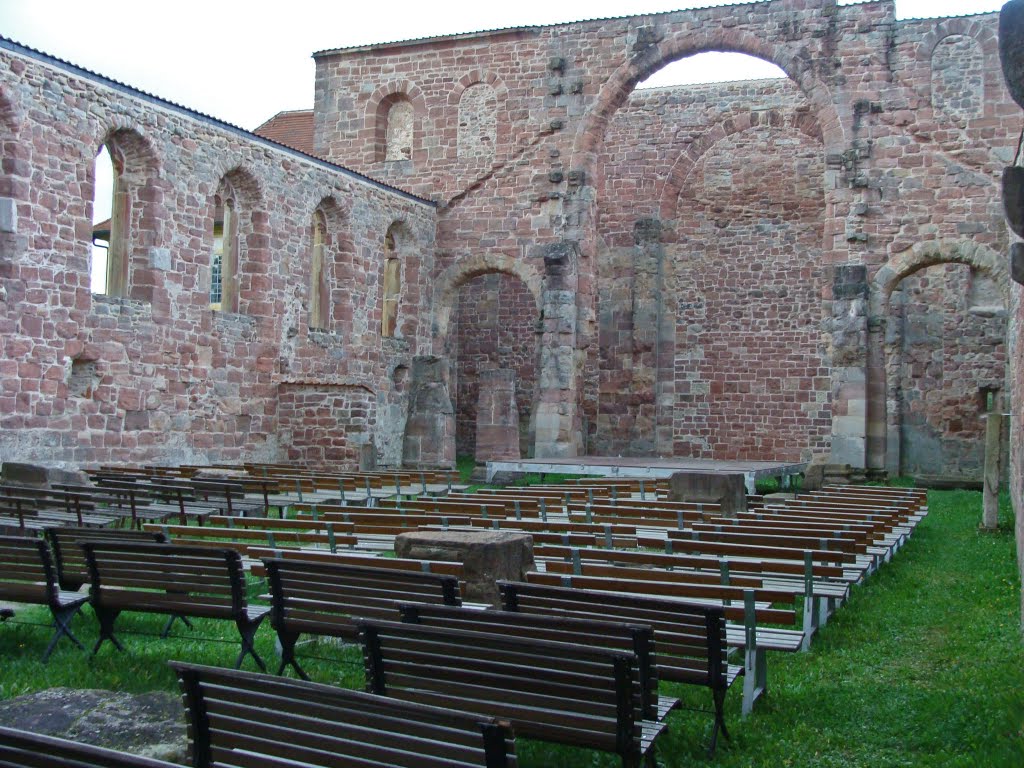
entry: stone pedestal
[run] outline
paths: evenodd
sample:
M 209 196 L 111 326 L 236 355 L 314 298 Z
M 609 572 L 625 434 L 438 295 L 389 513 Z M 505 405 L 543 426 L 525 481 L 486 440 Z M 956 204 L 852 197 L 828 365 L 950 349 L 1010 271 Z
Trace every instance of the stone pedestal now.
M 464 569 L 465 588 L 462 597 L 469 602 L 487 603 L 500 608 L 500 595 L 495 581 L 500 579 L 522 581 L 533 566 L 532 537 L 528 534 L 506 531 L 443 531 L 432 530 L 403 532 L 395 537 L 395 551 L 399 558 L 460 562 Z
M 746 511 L 747 507 L 744 475 L 739 473 L 679 472 L 670 476 L 670 500 L 720 504 L 722 516 L 733 517 L 738 513 Z
M 479 380 L 479 392 L 477 410 L 475 458 L 477 465 L 483 465 L 489 460 L 516 460 L 520 459 L 518 412 L 515 396 L 515 371 L 508 369 L 493 369 L 480 372 Z

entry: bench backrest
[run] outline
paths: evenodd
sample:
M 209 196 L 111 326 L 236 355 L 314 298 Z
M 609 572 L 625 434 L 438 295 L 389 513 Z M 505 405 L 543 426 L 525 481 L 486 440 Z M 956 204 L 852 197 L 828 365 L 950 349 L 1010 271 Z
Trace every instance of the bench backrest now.
M 0 727 L 0 765 L 12 768 L 180 768 L 172 763 L 125 753 L 55 737 L 32 733 L 19 729 Z
M 658 689 L 657 662 L 652 629 L 645 625 L 548 614 L 536 614 L 498 610 L 480 610 L 446 606 L 405 603 L 397 605 L 402 622 L 496 634 L 605 648 L 633 654 L 637 660 L 637 669 L 634 679 L 641 689 L 644 719 L 656 720 L 658 712 Z
M 271 623 L 277 631 L 334 635 L 354 638 L 357 633 L 355 619 L 360 618 L 379 618 L 387 620 L 397 618 L 396 605 L 400 600 L 457 605 L 461 603 L 457 578 L 448 575 L 280 558 L 264 559 L 271 595 Z
M 727 652 L 725 614 L 721 607 L 690 604 L 672 599 L 663 599 L 651 596 L 614 594 L 610 592 L 505 581 L 497 581 L 504 610 L 532 614 L 598 619 L 606 621 L 645 625 L 652 628 L 657 651 L 658 676 L 664 680 L 699 684 L 723 690 L 727 689 Z
M 315 768 L 389 766 L 435 768 L 460 767 L 515 768 L 514 740 L 508 728 L 490 718 L 419 705 L 327 685 L 218 668 L 170 662 L 177 673 L 191 722 L 190 764 L 195 768 L 265 768 L 269 766 L 300 765 Z
M 0 598 L 14 602 L 21 602 L 54 606 L 56 600 L 56 574 L 47 545 L 42 539 L 23 536 L 0 536 Z
M 513 637 L 504 635 L 393 622 L 361 621 L 358 625 L 363 646 L 368 691 L 434 706 L 451 707 L 510 721 L 517 735 L 582 746 L 632 756 L 639 752 L 641 733 L 639 690 L 632 679 L 637 660 L 629 653 L 585 646 Z
M 90 593 L 94 606 L 213 618 L 238 619 L 244 615 L 246 607 L 244 572 L 240 556 L 236 551 L 223 547 L 104 541 L 92 541 L 83 544 L 90 576 Z
M 87 541 L 111 541 L 145 543 L 161 543 L 166 541 L 164 534 L 157 532 L 146 532 L 129 529 L 95 528 L 84 528 L 68 526 L 57 526 L 45 528 L 45 536 L 52 549 L 55 563 L 58 583 L 63 590 L 75 591 L 90 580 L 84 551 L 81 545 Z

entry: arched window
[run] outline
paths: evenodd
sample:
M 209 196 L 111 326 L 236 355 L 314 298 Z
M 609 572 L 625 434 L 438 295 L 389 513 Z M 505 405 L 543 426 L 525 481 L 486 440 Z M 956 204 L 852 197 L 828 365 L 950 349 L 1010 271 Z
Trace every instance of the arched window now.
M 97 154 L 94 167 L 94 187 L 92 243 L 91 289 L 93 293 L 120 297 L 128 294 L 129 263 L 127 242 L 128 226 L 130 219 L 130 198 L 124 176 L 124 161 L 119 151 L 110 144 L 103 144 Z
M 396 243 L 395 232 L 396 224 L 389 229 L 385 239 L 385 258 L 383 282 L 383 301 L 381 333 L 383 337 L 394 337 L 397 325 L 397 314 L 401 288 L 400 262 Z
M 392 101 L 386 113 L 386 138 L 385 161 L 394 161 L 411 160 L 412 154 L 415 116 L 413 104 L 405 97 L 398 94 Z
M 235 198 L 229 184 L 225 181 L 221 185 L 220 191 L 215 197 L 215 207 L 213 227 L 213 250 L 211 261 L 210 309 L 237 312 L 238 305 L 237 286 L 237 268 L 238 240 L 237 213 Z
M 325 258 L 327 232 L 326 217 L 320 209 L 313 213 L 312 230 L 312 245 L 310 279 L 309 310 L 309 328 L 328 330 L 330 314 L 330 295 Z
M 965 120 L 982 116 L 984 101 L 984 81 L 985 63 L 984 52 L 976 40 L 966 35 L 950 35 L 939 41 L 933 51 L 931 60 L 932 105 L 938 110 L 953 118 Z

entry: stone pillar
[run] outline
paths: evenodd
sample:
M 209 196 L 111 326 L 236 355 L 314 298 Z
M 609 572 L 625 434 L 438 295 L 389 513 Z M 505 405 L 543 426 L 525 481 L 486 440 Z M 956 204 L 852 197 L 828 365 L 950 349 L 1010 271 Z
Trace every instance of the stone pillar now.
M 983 508 L 982 528 L 989 530 L 995 530 L 998 526 L 999 491 L 1001 475 L 1001 465 L 1003 416 L 1001 412 L 1001 403 L 997 397 L 996 407 L 990 412 L 985 415 L 986 427 L 984 467 Z
M 536 435 L 535 458 L 574 457 L 582 452 L 582 429 L 578 404 L 579 370 L 577 344 L 578 318 L 574 280 L 579 247 L 572 241 L 562 241 L 540 247 L 545 266 L 545 284 L 543 294 L 543 332 L 541 343 L 538 382 L 538 401 L 535 414 Z
M 886 473 L 888 441 L 887 382 L 885 362 L 886 319 L 873 317 L 867 323 L 866 376 L 866 403 L 865 407 L 866 423 L 865 465 L 872 479 L 881 479 Z
M 455 417 L 449 389 L 448 361 L 444 358 L 432 356 L 413 357 L 410 390 L 409 413 L 403 443 L 403 466 L 411 468 L 453 468 L 455 464 Z
M 520 458 L 518 412 L 516 401 L 516 375 L 513 369 L 492 369 L 480 372 L 476 428 L 476 448 L 475 457 L 477 465 L 483 465 L 489 460 L 516 460 Z
M 830 462 L 862 468 L 866 466 L 867 428 L 867 346 L 868 339 L 867 312 L 868 289 L 865 265 L 841 265 L 834 268 L 831 327 L 832 355 L 832 442 Z
M 671 410 L 671 400 L 661 396 L 666 383 L 662 375 L 661 353 L 665 346 L 666 329 L 662 327 L 665 320 L 664 303 L 664 267 L 665 249 L 661 241 L 662 225 L 660 220 L 651 218 L 638 220 L 634 226 L 635 259 L 632 313 L 633 353 L 632 367 L 633 393 L 644 396 L 638 404 L 632 420 L 633 428 L 629 446 L 632 455 L 648 455 L 671 450 L 671 416 L 664 412 Z

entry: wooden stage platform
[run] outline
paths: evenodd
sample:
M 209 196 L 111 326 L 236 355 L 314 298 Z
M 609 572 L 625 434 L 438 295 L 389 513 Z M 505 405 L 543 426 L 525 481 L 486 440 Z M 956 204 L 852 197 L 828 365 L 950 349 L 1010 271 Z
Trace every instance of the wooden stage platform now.
M 784 485 L 791 476 L 804 472 L 808 464 L 802 463 L 738 460 L 687 459 L 683 458 L 585 456 L 564 458 L 526 459 L 510 461 L 488 461 L 486 467 L 487 482 L 491 482 L 497 474 L 559 474 L 622 477 L 666 478 L 675 473 L 688 471 L 722 473 L 740 473 L 744 475 L 748 493 L 753 493 L 755 480 L 768 477 L 778 477 Z

